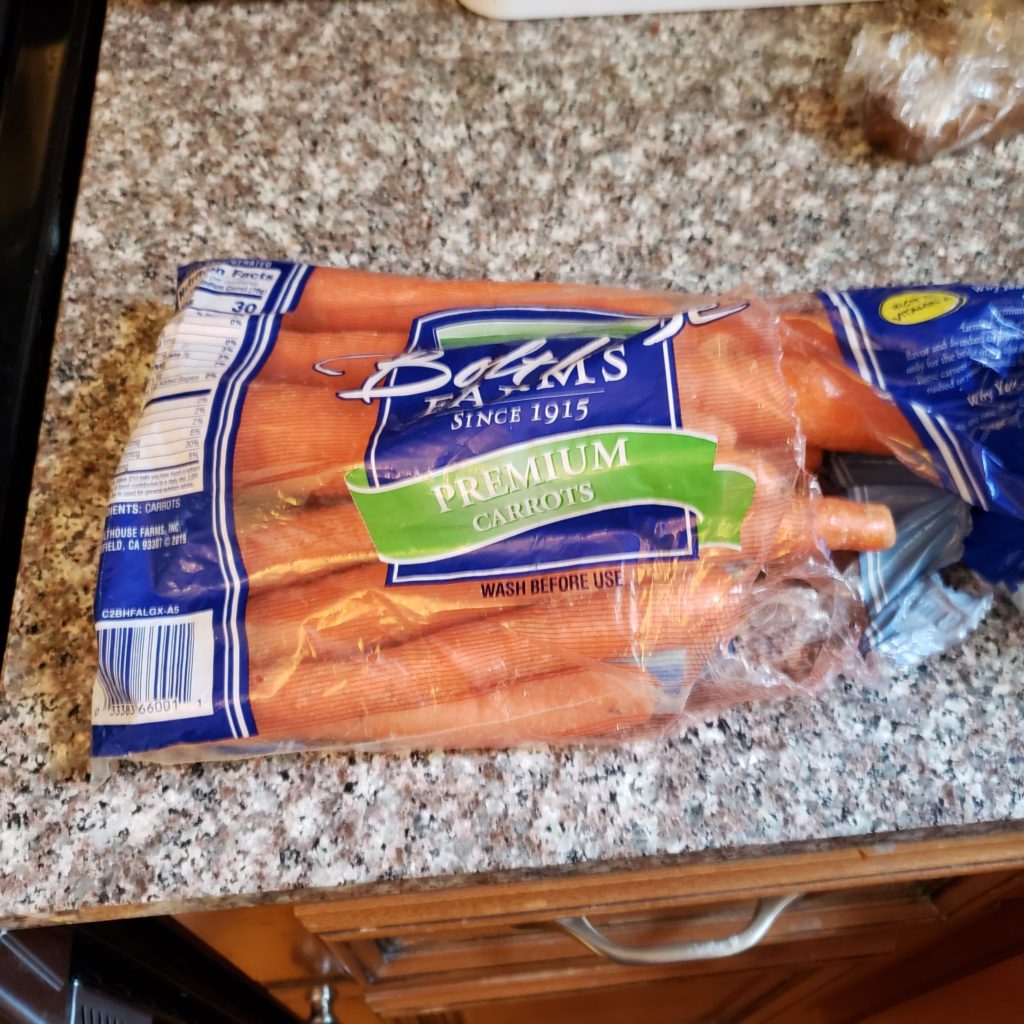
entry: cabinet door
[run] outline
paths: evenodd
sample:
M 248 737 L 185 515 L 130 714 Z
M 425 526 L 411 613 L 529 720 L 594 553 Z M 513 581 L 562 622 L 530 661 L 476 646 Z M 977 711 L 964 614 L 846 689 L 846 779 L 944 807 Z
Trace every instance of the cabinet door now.
M 923 1020 L 935 1024 L 962 1024 L 969 1021 L 999 1022 L 1024 1020 L 1017 994 L 1024 958 L 1024 884 L 1012 881 L 988 892 L 988 903 L 964 885 L 947 890 L 942 901 L 950 916 L 938 939 L 887 959 L 869 969 L 852 970 L 818 992 L 799 1015 L 771 1017 L 757 1024 L 786 1024 L 875 1024 L 913 1024 Z
M 987 1024 L 1019 1024 L 1021 1017 L 1020 995 L 1021 981 L 1024 976 L 1024 955 L 1018 955 L 901 1003 L 868 1018 L 863 1024 L 913 1024 L 925 1020 L 933 1024 L 960 1024 L 967 1021 L 983 1021 Z

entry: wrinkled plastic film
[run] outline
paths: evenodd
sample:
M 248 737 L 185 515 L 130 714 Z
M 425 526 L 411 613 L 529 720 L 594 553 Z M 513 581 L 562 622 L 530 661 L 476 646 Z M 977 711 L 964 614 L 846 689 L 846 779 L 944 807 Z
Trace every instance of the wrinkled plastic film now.
M 733 705 L 815 692 L 840 675 L 863 681 L 871 675 L 857 647 L 867 620 L 865 610 L 855 590 L 828 565 L 812 559 L 776 568 L 753 584 L 748 613 L 728 641 L 719 643 L 701 671 L 685 710 L 687 716 L 698 720 Z
M 875 146 L 903 159 L 919 162 L 983 141 L 991 142 L 1024 129 L 1024 15 L 1017 0 L 989 0 L 983 3 L 959 3 L 945 18 L 925 20 L 915 25 L 871 25 L 857 36 L 844 74 L 843 93 L 848 105 L 859 112 L 867 139 Z

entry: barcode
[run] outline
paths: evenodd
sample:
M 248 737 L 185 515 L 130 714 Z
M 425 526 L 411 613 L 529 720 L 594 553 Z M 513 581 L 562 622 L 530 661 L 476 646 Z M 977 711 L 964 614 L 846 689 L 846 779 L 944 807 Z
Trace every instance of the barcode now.
M 204 611 L 189 616 L 167 617 L 123 623 L 99 623 L 97 628 L 99 664 L 93 700 L 93 724 L 125 724 L 183 719 L 213 714 L 212 698 L 213 640 L 212 612 Z

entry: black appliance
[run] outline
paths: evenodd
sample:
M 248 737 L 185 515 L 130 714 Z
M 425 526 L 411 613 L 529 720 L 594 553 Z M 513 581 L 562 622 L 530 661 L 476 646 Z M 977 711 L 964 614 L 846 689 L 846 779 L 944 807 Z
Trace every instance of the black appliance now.
M 85 144 L 106 0 L 0 0 L 0 531 L 0 622 L 7 626 L 19 559 L 20 545 L 35 456 L 69 236 Z
M 246 978 L 198 945 L 172 922 L 162 919 L 145 919 L 0 932 L 0 1024 L 295 1024 L 295 1019 Z

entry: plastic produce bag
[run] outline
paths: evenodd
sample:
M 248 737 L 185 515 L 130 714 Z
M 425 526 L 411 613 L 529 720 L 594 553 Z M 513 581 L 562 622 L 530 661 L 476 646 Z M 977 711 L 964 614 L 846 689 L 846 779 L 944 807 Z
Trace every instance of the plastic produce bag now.
M 822 378 L 799 380 L 800 357 L 783 351 L 782 340 L 822 329 L 821 307 L 813 297 L 782 308 L 754 298 L 703 299 L 574 286 L 430 281 L 253 260 L 228 260 L 185 267 L 179 278 L 179 311 L 162 335 L 142 409 L 112 486 L 96 602 L 100 670 L 93 703 L 94 756 L 190 760 L 309 748 L 477 747 L 609 741 L 657 734 L 686 714 L 737 700 L 813 690 L 856 661 L 863 610 L 826 555 L 830 549 L 863 550 L 890 545 L 893 525 L 886 509 L 818 495 L 804 469 L 805 454 L 852 437 L 845 411 L 816 396 Z
M 915 474 L 970 504 L 975 527 L 965 542 L 965 561 L 991 578 L 1018 585 L 1024 517 L 1024 295 L 1021 290 L 960 286 L 709 299 L 572 286 L 431 281 L 251 260 L 230 260 L 187 267 L 180 278 L 179 311 L 162 336 L 142 410 L 112 487 L 96 603 L 100 671 L 93 706 L 95 756 L 189 760 L 308 748 L 476 747 L 610 741 L 657 734 L 682 718 L 738 702 L 817 690 L 840 672 L 864 673 L 858 653 L 865 610 L 827 553 L 885 551 L 897 539 L 892 514 L 884 505 L 821 495 L 810 473 L 826 451 L 894 455 Z M 922 592 L 898 611 L 908 621 L 937 595 Z
M 992 141 L 1024 130 L 1024 13 L 1019 0 L 990 0 L 980 3 L 959 3 L 948 16 L 912 27 L 901 25 L 865 27 L 855 40 L 843 80 L 846 103 L 859 112 L 867 138 L 875 147 L 916 163 L 982 141 Z
M 836 573 L 832 564 L 811 559 L 786 567 L 780 566 L 753 584 L 747 613 L 731 638 L 723 641 L 702 668 L 686 707 L 686 715 L 699 719 L 736 704 L 814 693 L 840 673 L 861 683 L 873 682 L 874 663 L 863 659 L 858 643 L 868 616 L 855 588 Z

